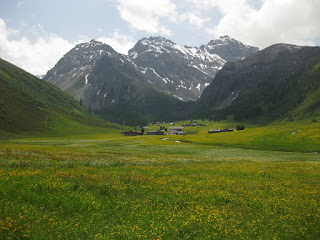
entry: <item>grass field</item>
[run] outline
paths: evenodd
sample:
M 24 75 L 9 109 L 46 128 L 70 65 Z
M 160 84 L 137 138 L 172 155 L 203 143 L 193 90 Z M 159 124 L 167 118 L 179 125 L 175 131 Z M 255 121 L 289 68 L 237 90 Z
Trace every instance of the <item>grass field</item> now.
M 7 239 L 262 239 L 320 239 L 320 153 L 320 122 L 310 120 L 266 127 L 247 124 L 245 130 L 236 132 L 216 134 L 206 134 L 209 128 L 235 127 L 235 123 L 226 122 L 214 123 L 206 123 L 207 126 L 189 128 L 199 133 L 182 136 L 148 136 L 124 137 L 114 129 L 110 130 L 82 131 L 80 135 L 72 131 L 70 135 L 62 137 L 60 132 L 58 136 L 19 139 L 0 141 L 0 239 Z M 160 126 L 149 126 L 154 130 Z

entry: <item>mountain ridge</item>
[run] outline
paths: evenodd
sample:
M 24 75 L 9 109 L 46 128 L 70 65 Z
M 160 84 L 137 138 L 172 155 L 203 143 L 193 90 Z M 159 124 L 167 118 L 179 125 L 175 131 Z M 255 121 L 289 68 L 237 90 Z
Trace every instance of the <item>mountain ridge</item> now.
M 188 101 L 198 99 L 204 88 L 208 86 L 213 79 L 210 75 L 214 75 L 226 62 L 217 55 L 195 47 L 182 47 L 163 37 L 151 37 L 139 40 L 135 46 L 128 52 L 128 56 L 118 53 L 109 45 L 93 40 L 87 43 L 78 44 L 61 58 L 52 70 L 51 69 L 43 79 L 52 83 L 68 93 L 100 115 L 109 120 L 127 124 L 157 120 L 166 121 L 171 118 L 178 119 L 184 114 L 179 110 L 183 101 Z M 130 123 L 124 113 L 130 111 L 135 119 Z M 163 103 L 155 99 L 156 95 Z M 156 105 L 151 106 L 151 102 Z
M 68 52 L 43 79 L 56 85 L 77 99 L 97 113 L 105 119 L 123 124 L 143 124 L 156 118 L 166 120 L 170 117 L 176 116 L 164 110 L 170 106 L 178 104 L 179 100 L 151 86 L 125 55 L 118 53 L 109 46 L 105 44 L 93 40 L 88 43 L 78 45 L 73 49 Z M 151 106 L 149 102 L 158 102 L 154 99 L 156 96 L 164 103 L 157 103 L 158 110 Z M 69 66 L 66 62 L 70 62 Z M 130 118 L 126 115 L 130 114 Z
M 136 67 L 138 71 L 146 75 L 149 80 L 159 88 L 174 96 L 185 101 L 198 99 L 204 90 L 212 81 L 215 75 L 227 61 L 217 54 L 213 48 L 214 42 L 210 40 L 211 45 L 204 45 L 197 47 L 181 46 L 163 37 L 151 37 L 139 40 L 133 48 L 129 50 L 129 56 Z M 219 48 L 225 51 L 234 56 L 234 59 L 242 58 L 258 50 L 258 48 L 247 46 L 232 38 L 225 36 L 219 39 L 223 39 L 224 45 L 222 46 L 218 40 Z M 236 49 L 241 45 L 242 49 Z
M 227 63 L 216 76 L 212 85 L 207 88 L 195 105 L 198 105 L 197 111 L 202 108 L 202 112 L 211 112 L 211 117 L 217 119 L 224 118 L 228 115 L 232 115 L 235 120 L 240 120 L 262 118 L 266 120 L 274 120 L 281 116 L 285 117 L 305 100 L 307 95 L 313 90 L 311 86 L 317 86 L 319 80 L 309 73 L 320 61 L 320 47 L 304 47 L 287 44 L 275 44 L 260 51 L 240 61 Z M 309 85 L 308 89 L 304 90 L 304 84 Z

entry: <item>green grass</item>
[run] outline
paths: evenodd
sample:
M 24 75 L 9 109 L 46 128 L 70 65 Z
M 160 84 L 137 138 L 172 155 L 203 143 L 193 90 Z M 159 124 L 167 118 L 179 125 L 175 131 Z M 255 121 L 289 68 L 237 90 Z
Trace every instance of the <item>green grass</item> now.
M 320 159 L 318 154 L 311 151 L 319 141 L 318 122 L 294 122 L 287 125 L 277 125 L 264 127 L 247 124 L 246 130 L 233 133 L 207 134 L 208 128 L 218 127 L 231 127 L 235 123 L 221 122 L 198 128 L 199 134 L 182 136 L 166 136 L 167 140 L 162 136 L 147 136 L 127 137 L 120 135 L 120 129 L 87 127 L 80 136 L 78 131 L 64 129 L 70 134 L 63 138 L 63 129 L 49 137 L 41 137 L 0 141 L 0 239 L 6 239 L 259 239 L 320 239 Z M 294 143 L 304 141 L 306 150 L 289 151 Z M 269 147 L 253 143 L 262 136 L 269 141 Z M 291 135 L 293 129 L 301 131 Z M 295 134 L 302 133 L 305 140 Z M 65 119 L 60 119 L 59 129 Z
M 187 134 L 183 136 L 172 136 L 171 138 L 175 140 L 180 140 L 194 144 L 217 146 L 231 147 L 271 151 L 304 152 L 320 152 L 320 118 L 313 118 L 313 119 L 290 122 L 279 122 L 266 126 L 260 126 L 249 122 L 241 123 L 240 124 L 245 125 L 247 129 L 239 131 L 220 133 L 208 134 L 208 129 L 214 129 L 235 128 L 239 123 L 230 121 L 212 122 L 198 120 L 198 123 L 202 123 L 206 126 L 185 127 L 184 132 L 197 132 L 197 134 Z M 189 121 L 180 121 L 182 122 L 177 122 L 175 126 L 180 126 L 183 124 L 191 122 Z M 158 125 L 153 125 L 148 128 L 153 130 L 160 129 Z M 169 129 L 169 124 L 159 124 Z

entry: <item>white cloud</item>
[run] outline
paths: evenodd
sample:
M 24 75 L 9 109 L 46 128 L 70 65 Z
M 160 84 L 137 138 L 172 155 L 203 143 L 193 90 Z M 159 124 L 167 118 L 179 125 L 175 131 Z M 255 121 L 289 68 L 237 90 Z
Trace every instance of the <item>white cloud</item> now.
M 132 28 L 142 31 L 146 31 L 147 33 L 156 34 L 171 35 L 172 31 L 168 28 L 160 23 L 160 20 L 167 20 L 172 22 L 176 22 L 176 16 L 177 14 L 175 10 L 176 6 L 169 0 L 117 0 L 118 4 L 118 8 L 121 18 L 128 22 Z
M 21 0 L 19 0 L 17 4 L 17 7 L 20 8 L 24 2 Z
M 251 0 L 187 0 L 196 6 L 207 11 L 213 8 L 217 9 L 223 16 L 218 25 L 207 28 L 207 32 L 216 38 L 222 35 L 229 35 L 246 43 L 254 45 L 263 48 L 275 43 L 281 42 L 302 45 L 315 45 L 314 39 L 320 38 L 320 23 L 319 19 L 320 5 L 320 1 L 308 0 L 303 1 L 299 0 L 259 0 L 258 3 Z
M 135 41 L 132 40 L 132 38 L 126 35 L 123 35 L 118 32 L 120 31 L 116 29 L 113 33 L 113 36 L 111 37 L 103 37 L 96 39 L 99 41 L 105 43 L 109 45 L 113 48 L 118 52 L 126 55 L 128 54 L 128 50 L 132 48 L 135 44 Z
M 217 8 L 222 14 L 226 14 L 231 11 L 235 8 L 237 9 L 241 6 L 243 6 L 246 2 L 246 0 L 186 0 L 189 2 L 193 4 L 196 8 L 205 10 L 207 11 L 212 8 Z
M 41 75 L 45 74 L 48 70 L 52 68 L 62 56 L 74 46 L 73 44 L 56 35 L 57 34 L 47 33 L 44 35 L 42 28 L 36 35 L 36 40 L 32 42 L 28 38 L 24 37 L 17 38 L 19 34 L 18 30 L 9 29 L 6 25 L 5 21 L 0 18 L 0 57 L 35 75 Z M 15 36 L 15 40 L 11 40 L 11 36 Z
M 203 27 L 204 23 L 208 22 L 210 20 L 209 18 L 205 18 L 201 17 L 199 12 L 187 12 L 180 15 L 179 18 L 182 21 L 187 21 L 192 25 L 196 27 L 197 29 L 201 29 Z

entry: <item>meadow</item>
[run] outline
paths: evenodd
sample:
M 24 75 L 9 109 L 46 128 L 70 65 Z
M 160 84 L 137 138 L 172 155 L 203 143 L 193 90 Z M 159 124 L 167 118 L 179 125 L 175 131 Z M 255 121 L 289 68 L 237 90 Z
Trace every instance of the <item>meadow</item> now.
M 213 128 L 236 127 L 234 122 L 208 123 L 202 127 L 189 127 L 199 133 L 182 136 L 145 136 L 127 137 L 120 134 L 121 130 L 100 128 L 96 131 L 87 131 L 79 134 L 69 130 L 64 137 L 62 130 L 58 136 L 13 139 L 0 141 L 0 239 L 7 239 L 320 239 L 320 145 L 320 121 L 305 120 L 300 122 L 265 126 L 247 125 L 245 130 L 230 133 L 208 134 L 208 129 Z M 152 125 L 149 129 L 157 129 L 159 125 Z

